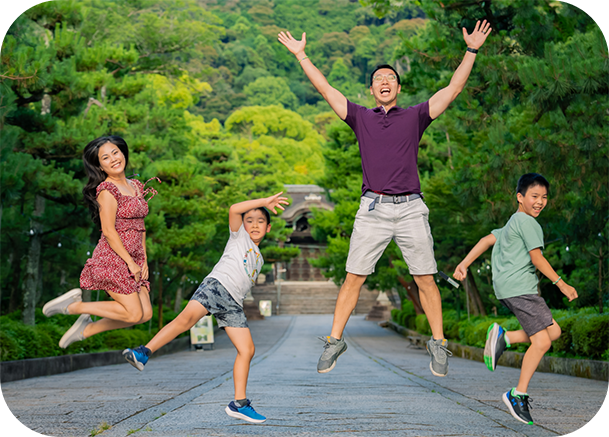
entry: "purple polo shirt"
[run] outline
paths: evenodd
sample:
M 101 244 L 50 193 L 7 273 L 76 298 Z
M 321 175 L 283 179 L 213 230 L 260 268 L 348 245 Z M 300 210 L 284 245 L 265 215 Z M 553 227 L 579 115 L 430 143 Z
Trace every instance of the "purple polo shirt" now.
M 386 113 L 382 106 L 371 109 L 366 108 L 348 101 L 347 116 L 344 121 L 352 128 L 358 141 L 362 162 L 363 181 L 362 186 L 362 194 L 369 190 L 390 194 L 398 194 L 403 193 L 420 194 L 420 184 L 417 167 L 417 163 L 419 143 L 425 130 L 433 120 L 429 115 L 429 105 L 428 101 L 407 108 L 393 107 Z

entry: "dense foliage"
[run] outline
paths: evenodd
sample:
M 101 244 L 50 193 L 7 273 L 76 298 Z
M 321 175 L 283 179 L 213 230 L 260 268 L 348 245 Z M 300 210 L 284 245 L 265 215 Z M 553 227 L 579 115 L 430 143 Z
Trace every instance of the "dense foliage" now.
M 580 298 L 567 306 L 556 288 L 542 279 L 541 292 L 553 308 L 607 305 L 607 236 L 608 186 L 607 103 L 609 61 L 606 44 L 596 24 L 578 9 L 561 2 L 510 0 L 488 2 L 355 0 L 167 0 L 67 0 L 41 3 L 15 20 L 3 42 L 0 63 L 0 269 L 2 314 L 17 314 L 30 324 L 36 323 L 35 307 L 77 284 L 80 271 L 99 238 L 79 194 L 86 180 L 80 156 L 85 143 L 102 134 L 123 135 L 131 149 L 129 173 L 143 181 L 155 175 L 162 178 L 147 221 L 149 259 L 154 301 L 168 305 L 187 296 L 219 259 L 227 238 L 227 209 L 232 202 L 279 192 L 285 184 L 317 183 L 327 189 L 335 211 L 315 214 L 315 238 L 327 244 L 326 256 L 317 261 L 337 283 L 341 282 L 361 184 L 360 158 L 353 132 L 337 118 L 307 80 L 293 56 L 276 40 L 277 32 L 288 29 L 296 38 L 307 31 L 307 53 L 334 86 L 359 105 L 374 106 L 366 83 L 374 64 L 390 62 L 404 77 L 399 106 L 418 104 L 446 85 L 465 52 L 460 27 L 471 29 L 477 19 L 489 19 L 494 30 L 479 54 L 466 90 L 424 134 L 419 154 L 419 169 L 435 241 L 439 269 L 449 273 L 479 238 L 505 223 L 515 208 L 514 186 L 520 174 L 536 170 L 551 180 L 550 204 L 540 217 L 549 261 L 580 292 Z M 481 314 L 505 311 L 493 296 L 488 253 L 472 266 L 467 295 L 442 286 L 444 308 Z M 396 246 L 392 243 L 368 280 L 368 286 L 397 292 L 421 313 L 414 283 Z M 280 246 L 290 232 L 280 218 L 273 218 L 273 228 L 262 249 L 269 260 L 290 260 L 298 251 Z
M 552 314 L 562 331 L 561 336 L 552 343 L 551 355 L 572 358 L 584 358 L 602 360 L 609 360 L 609 349 L 607 341 L 609 337 L 609 314 L 599 314 L 595 308 L 583 308 L 578 310 L 553 310 Z M 455 309 L 443 312 L 443 326 L 446 339 L 464 344 L 484 349 L 488 328 L 494 321 L 509 331 L 522 329 L 516 317 L 512 315 L 501 317 L 467 317 L 463 314 L 459 315 Z M 401 309 L 392 309 L 391 314 L 392 321 L 402 326 L 425 335 L 431 335 L 431 330 L 425 314 L 416 315 L 412 303 L 406 299 Z M 510 350 L 521 352 L 526 352 L 529 344 L 513 344 Z
M 449 274 L 479 239 L 494 229 L 502 227 L 516 210 L 515 187 L 520 175 L 530 172 L 542 173 L 551 183 L 549 203 L 538 219 L 543 229 L 546 243 L 544 254 L 561 276 L 578 290 L 579 298 L 568 305 L 558 290 L 546 279 L 541 279 L 540 290 L 552 308 L 595 306 L 602 312 L 607 305 L 608 269 L 607 246 L 609 148 L 607 126 L 609 80 L 607 46 L 598 27 L 585 13 L 565 3 L 539 1 L 533 9 L 528 1 L 467 2 L 449 0 L 441 2 L 419 2 L 430 22 L 412 38 L 405 37 L 395 55 L 399 62 L 408 65 L 397 105 L 406 106 L 424 101 L 447 84 L 466 51 L 461 28 L 472 30 L 476 20 L 489 20 L 494 30 L 480 51 L 465 90 L 426 131 L 419 150 L 419 172 L 426 201 L 430 209 L 430 219 L 439 269 Z M 338 204 L 333 212 L 318 212 L 314 223 L 316 236 L 328 242 L 327 256 L 319 262 L 338 283 L 342 280 L 360 187 L 359 158 L 355 137 L 345 125 L 333 125 L 329 130 L 330 140 L 325 151 L 326 171 L 322 184 L 335 190 L 329 195 Z M 471 266 L 465 297 L 443 282 L 441 286 L 445 308 L 465 308 L 468 298 L 472 314 L 508 313 L 496 300 L 491 287 L 490 250 Z M 395 290 L 417 303 L 415 286 L 396 246 L 392 242 L 367 282 L 370 286 Z M 380 15 L 392 10 L 394 2 L 387 0 L 364 1 L 373 6 Z
M 393 56 L 402 35 L 412 35 L 424 22 L 420 9 L 395 12 L 391 19 L 378 19 L 371 10 L 351 1 L 320 2 L 317 8 L 304 7 L 300 1 L 270 1 L 120 0 L 49 1 L 29 9 L 13 23 L 2 45 L 0 88 L 1 196 L 1 302 L 3 315 L 21 310 L 26 323 L 35 324 L 34 309 L 56 295 L 78 285 L 79 272 L 99 239 L 99 231 L 91 224 L 80 193 L 86 179 L 80 157 L 85 144 L 99 135 L 114 134 L 124 136 L 131 149 L 129 172 L 142 181 L 157 175 L 163 183 L 150 182 L 161 193 L 150 202 L 151 213 L 146 220 L 149 261 L 154 301 L 168 304 L 188 295 L 219 259 L 227 238 L 227 212 L 229 204 L 255 196 L 267 196 L 283 189 L 283 184 L 308 184 L 322 179 L 325 169 L 322 152 L 326 125 L 336 118 L 303 76 L 298 64 L 276 40 L 278 30 L 307 31 L 311 42 L 310 53 L 329 76 L 353 99 L 368 104 L 364 82 L 370 65 Z M 273 218 L 273 230 L 263 244 L 267 260 L 288 260 L 299 253 L 296 248 L 278 247 L 289 232 L 281 219 Z

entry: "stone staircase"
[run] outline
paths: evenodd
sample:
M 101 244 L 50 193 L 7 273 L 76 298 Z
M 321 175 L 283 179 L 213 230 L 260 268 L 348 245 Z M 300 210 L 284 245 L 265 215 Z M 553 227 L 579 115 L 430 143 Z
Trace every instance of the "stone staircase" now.
M 324 281 L 285 281 L 277 284 L 256 286 L 251 290 L 256 306 L 260 300 L 272 300 L 273 314 L 333 314 L 339 287 L 332 282 Z M 354 312 L 356 314 L 368 314 L 376 302 L 378 291 L 370 291 L 364 287 L 361 291 L 359 300 Z M 279 308 L 276 306 L 279 295 Z

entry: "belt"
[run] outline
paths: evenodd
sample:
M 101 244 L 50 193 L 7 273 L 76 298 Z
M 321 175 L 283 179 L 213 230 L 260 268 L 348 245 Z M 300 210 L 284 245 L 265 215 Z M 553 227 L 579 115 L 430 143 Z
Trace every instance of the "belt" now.
M 366 191 L 364 194 L 365 197 L 374 198 L 368 209 L 370 211 L 374 210 L 377 202 L 380 203 L 388 203 L 399 204 L 404 202 L 408 202 L 423 197 L 419 194 L 403 195 L 393 195 L 377 194 L 371 191 Z

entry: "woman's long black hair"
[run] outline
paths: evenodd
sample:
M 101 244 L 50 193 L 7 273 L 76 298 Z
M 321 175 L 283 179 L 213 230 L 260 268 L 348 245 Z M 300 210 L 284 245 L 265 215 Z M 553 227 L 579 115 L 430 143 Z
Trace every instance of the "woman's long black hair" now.
M 100 147 L 109 142 L 117 146 L 125 157 L 125 168 L 128 164 L 129 156 L 128 146 L 124 139 L 118 136 L 111 135 L 99 137 L 87 144 L 83 153 L 83 161 L 86 173 L 89 179 L 83 190 L 83 194 L 85 203 L 89 208 L 92 220 L 98 225 L 100 225 L 99 208 L 96 192 L 97 186 L 107 178 L 106 173 L 101 170 L 98 154 Z

